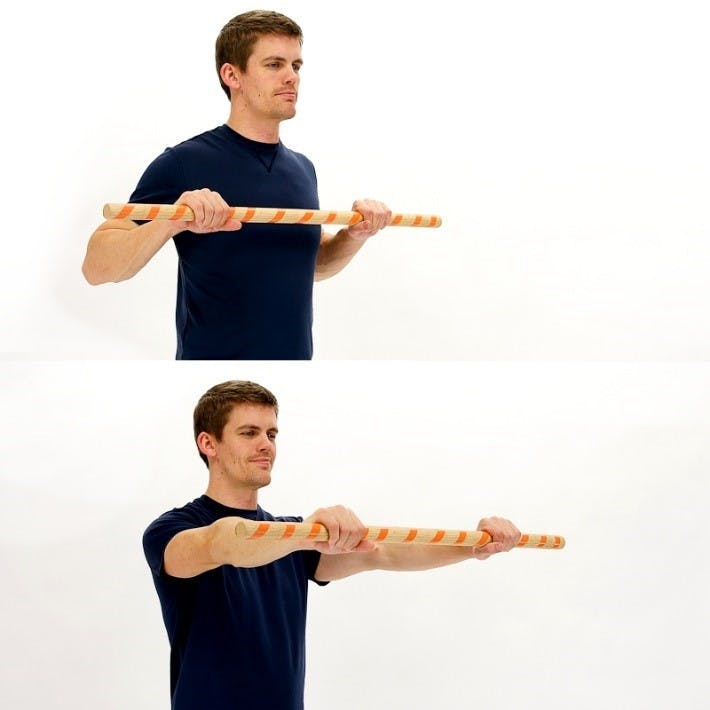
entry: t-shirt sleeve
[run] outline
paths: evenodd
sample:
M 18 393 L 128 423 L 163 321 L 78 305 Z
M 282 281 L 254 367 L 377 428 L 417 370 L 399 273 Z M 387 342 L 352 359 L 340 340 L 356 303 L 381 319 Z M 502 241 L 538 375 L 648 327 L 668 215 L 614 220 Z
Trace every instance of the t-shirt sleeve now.
M 168 148 L 147 167 L 130 197 L 129 202 L 136 203 L 173 204 L 187 188 L 185 174 L 175 149 Z
M 199 523 L 186 516 L 184 512 L 176 509 L 162 515 L 148 526 L 143 536 L 143 545 L 145 557 L 154 576 L 159 577 L 164 574 L 163 566 L 165 549 L 172 538 L 178 533 L 184 530 L 199 527 Z
M 320 586 L 326 586 L 329 582 L 320 581 L 315 578 L 315 574 L 320 561 L 321 553 L 315 550 L 304 550 L 299 553 L 302 557 L 304 567 L 307 579 L 314 582 Z M 303 517 L 299 516 L 282 516 L 275 519 L 284 522 L 294 522 L 299 523 L 303 522 Z
M 329 584 L 329 581 L 323 581 L 315 579 L 315 574 L 320 561 L 321 553 L 315 550 L 308 550 L 303 551 L 305 568 L 309 580 L 314 582 L 320 586 L 325 586 Z

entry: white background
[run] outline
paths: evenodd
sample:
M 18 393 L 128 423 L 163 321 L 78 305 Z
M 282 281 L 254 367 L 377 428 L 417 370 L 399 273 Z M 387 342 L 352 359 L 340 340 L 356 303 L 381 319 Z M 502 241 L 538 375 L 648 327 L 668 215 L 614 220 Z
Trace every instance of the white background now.
M 2 392 L 0 455 L 1 592 L 0 706 L 18 708 L 167 708 L 168 645 L 139 536 L 156 515 L 203 492 L 207 476 L 192 443 L 190 417 L 196 400 L 211 384 L 234 377 L 255 379 L 272 388 L 281 401 L 280 462 L 262 503 L 275 513 L 307 514 L 319 505 L 343 502 L 373 524 L 469 527 L 486 514 L 506 515 L 528 531 L 564 534 L 569 546 L 563 551 L 518 550 L 494 559 L 425 573 L 364 575 L 312 591 L 309 623 L 308 710 L 458 707 L 702 708 L 707 697 L 710 574 L 704 540 L 709 503 L 710 370 L 706 364 L 421 363 L 425 360 L 707 360 L 710 355 L 708 200 L 710 177 L 707 17 L 703 2 L 473 2 L 413 2 L 283 2 L 270 5 L 294 17 L 305 30 L 303 82 L 297 118 L 283 125 L 283 141 L 316 162 L 323 208 L 346 209 L 357 196 L 384 199 L 397 211 L 440 213 L 445 225 L 439 230 L 390 229 L 371 242 L 342 275 L 315 288 L 315 364 L 172 364 L 176 258 L 169 246 L 129 283 L 92 288 L 83 282 L 79 266 L 104 202 L 126 200 L 144 167 L 165 147 L 224 122 L 228 109 L 213 68 L 213 42 L 220 27 L 248 4 L 124 1 L 118 6 L 34 3 L 17 6 L 2 27 L 4 252 L 0 265 Z M 421 362 L 323 362 L 373 358 Z
M 315 359 L 703 359 L 710 355 L 709 269 L 710 110 L 706 88 L 710 49 L 705 2 L 551 1 L 401 3 L 365 0 L 357 2 L 276 2 L 270 6 L 294 17 L 305 31 L 303 78 L 297 118 L 282 125 L 283 142 L 315 161 L 324 209 L 348 209 L 356 197 L 376 197 L 397 211 L 441 214 L 445 223 L 440 230 L 391 229 L 378 236 L 341 275 L 315 287 Z M 5 101 L 3 141 L 4 249 L 0 275 L 4 313 L 0 350 L 8 358 L 118 358 L 171 359 L 174 355 L 175 251 L 168 245 L 133 281 L 96 288 L 85 283 L 79 271 L 89 236 L 100 222 L 103 203 L 127 200 L 145 166 L 166 147 L 225 122 L 229 110 L 212 64 L 215 35 L 230 17 L 252 6 L 231 2 L 124 2 L 117 6 L 73 2 L 16 4 L 0 43 Z
M 369 573 L 311 590 L 309 606 L 307 696 L 308 710 L 471 708 L 623 709 L 705 708 L 707 703 L 710 571 L 707 552 L 710 371 L 708 365 L 351 363 L 289 364 L 107 363 L 4 363 L 0 377 L 7 407 L 3 411 L 0 565 L 3 569 L 0 664 L 0 706 L 9 708 L 152 709 L 168 707 L 169 647 L 140 539 L 146 525 L 164 511 L 203 493 L 207 475 L 192 442 L 191 414 L 198 397 L 212 384 L 236 377 L 256 380 L 273 390 L 281 404 L 279 454 L 271 486 L 263 491 L 260 502 L 275 514 L 308 514 L 321 505 L 347 503 L 369 524 L 467 528 L 489 513 L 508 517 L 526 531 L 565 535 L 568 545 L 561 551 L 515 550 L 504 556 L 422 573 Z

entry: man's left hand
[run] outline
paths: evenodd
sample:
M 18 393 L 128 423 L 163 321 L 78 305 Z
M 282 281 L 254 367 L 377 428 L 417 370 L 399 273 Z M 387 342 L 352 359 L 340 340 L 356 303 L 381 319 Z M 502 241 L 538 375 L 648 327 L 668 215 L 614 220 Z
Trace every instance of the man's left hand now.
M 472 556 L 477 559 L 484 560 L 494 554 L 502 552 L 506 552 L 514 548 L 520 540 L 522 534 L 513 523 L 506 519 L 495 517 L 481 519 L 476 530 L 485 531 L 490 535 L 491 541 L 482 547 L 476 547 L 472 548 Z
M 383 203 L 375 200 L 365 199 L 363 200 L 356 200 L 353 204 L 352 209 L 362 215 L 363 219 L 356 224 L 349 226 L 346 231 L 350 237 L 360 240 L 364 240 L 373 236 L 380 230 L 389 225 L 392 215 L 391 210 Z

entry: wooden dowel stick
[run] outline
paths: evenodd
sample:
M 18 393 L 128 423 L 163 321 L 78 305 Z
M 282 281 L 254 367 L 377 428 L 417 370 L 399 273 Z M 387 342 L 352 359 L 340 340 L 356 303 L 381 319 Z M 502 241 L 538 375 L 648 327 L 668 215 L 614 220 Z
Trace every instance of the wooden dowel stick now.
M 432 544 L 481 547 L 492 540 L 486 531 L 447 530 L 441 529 L 371 526 L 366 528 L 365 539 L 381 543 L 403 543 Z M 307 539 L 315 541 L 328 541 L 328 535 L 326 527 L 318 523 L 290 523 L 278 521 L 268 522 L 241 520 L 235 526 L 236 537 L 248 539 Z M 565 540 L 562 536 L 531 534 L 522 535 L 517 547 L 547 549 L 562 549 L 565 545 Z
M 362 220 L 362 216 L 359 212 L 347 211 L 313 210 L 282 208 L 243 207 L 231 207 L 231 218 L 247 223 L 300 224 L 327 224 L 352 225 Z M 191 221 L 195 218 L 192 210 L 185 205 L 170 205 L 123 203 L 106 203 L 103 209 L 103 216 L 107 219 L 158 220 L 178 220 Z M 441 217 L 434 215 L 404 214 L 393 214 L 389 226 L 431 227 L 439 227 L 442 222 Z

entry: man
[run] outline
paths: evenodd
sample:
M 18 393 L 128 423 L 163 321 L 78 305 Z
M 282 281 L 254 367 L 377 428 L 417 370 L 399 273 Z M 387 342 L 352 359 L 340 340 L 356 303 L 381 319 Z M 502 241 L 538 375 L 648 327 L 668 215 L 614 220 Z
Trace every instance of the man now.
M 89 284 L 128 280 L 144 267 L 163 245 L 173 238 L 179 257 L 176 315 L 177 359 L 310 359 L 312 355 L 312 282 L 332 276 L 344 268 L 366 241 L 389 223 L 392 214 L 384 204 L 373 200 L 357 200 L 352 209 L 361 213 L 364 220 L 333 235 L 312 224 L 287 226 L 246 224 L 228 218 L 228 206 L 319 208 L 316 175 L 312 163 L 304 156 L 290 150 L 279 141 L 280 122 L 295 116 L 302 63 L 302 31 L 296 23 L 277 12 L 253 11 L 234 17 L 222 30 L 216 42 L 216 69 L 231 107 L 227 123 L 164 151 L 146 170 L 128 201 L 147 203 L 172 203 L 188 205 L 195 214 L 195 221 L 154 221 L 141 224 L 125 219 L 111 219 L 100 225 L 90 238 L 82 270 Z
M 520 533 L 511 522 L 498 518 L 483 519 L 477 528 L 488 532 L 493 540 L 481 549 L 403 544 L 377 545 L 364 539 L 364 526 L 353 512 L 342 506 L 318 509 L 305 521 L 324 524 L 329 532 L 328 542 L 236 538 L 235 525 L 240 519 L 302 521 L 299 517 L 274 517 L 257 505 L 258 490 L 270 483 L 276 452 L 278 402 L 272 393 L 254 382 L 232 381 L 214 386 L 201 397 L 194 411 L 194 435 L 200 455 L 209 469 L 207 493 L 184 506 L 163 514 L 147 528 L 142 542 L 160 601 L 171 647 L 171 694 L 173 710 L 264 707 L 285 710 L 303 708 L 305 665 L 305 624 L 308 580 L 321 585 L 367 570 L 423 570 L 510 550 L 519 541 Z

